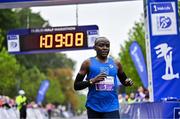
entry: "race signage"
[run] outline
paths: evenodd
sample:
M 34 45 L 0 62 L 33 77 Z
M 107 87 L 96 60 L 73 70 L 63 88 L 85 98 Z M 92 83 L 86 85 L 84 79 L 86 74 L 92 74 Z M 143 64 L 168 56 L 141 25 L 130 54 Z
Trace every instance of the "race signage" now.
M 180 74 L 180 46 L 179 26 L 178 21 L 178 1 L 176 0 L 148 0 L 146 4 L 147 9 L 146 20 L 147 31 L 146 32 L 147 56 L 148 72 L 149 84 L 150 96 L 152 101 L 157 101 L 171 99 L 179 99 L 180 97 L 179 87 L 180 83 L 179 72 Z

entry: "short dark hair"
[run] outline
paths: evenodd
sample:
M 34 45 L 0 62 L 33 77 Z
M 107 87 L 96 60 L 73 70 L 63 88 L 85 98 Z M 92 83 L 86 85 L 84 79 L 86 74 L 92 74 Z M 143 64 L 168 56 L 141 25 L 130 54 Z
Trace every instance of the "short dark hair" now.
M 105 40 L 109 41 L 106 37 L 100 36 L 102 37 L 97 37 L 95 40 L 94 45 L 95 45 L 101 40 Z

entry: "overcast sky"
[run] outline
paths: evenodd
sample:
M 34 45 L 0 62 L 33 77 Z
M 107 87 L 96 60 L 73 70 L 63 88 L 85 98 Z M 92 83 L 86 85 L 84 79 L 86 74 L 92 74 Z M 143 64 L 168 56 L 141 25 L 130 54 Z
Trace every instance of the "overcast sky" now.
M 116 2 L 104 3 L 90 4 L 86 4 L 78 5 L 78 19 L 76 19 L 76 5 L 53 6 L 47 7 L 46 6 L 42 7 L 32 7 L 33 12 L 40 12 L 41 16 L 46 20 L 48 20 L 51 26 L 65 26 L 76 25 L 76 20 L 78 20 L 78 25 L 98 25 L 99 29 L 99 35 L 101 36 L 105 36 L 110 40 L 111 44 L 110 54 L 117 58 L 119 53 L 120 45 L 123 45 L 126 39 L 127 41 L 128 37 L 128 33 L 130 29 L 132 29 L 133 26 L 135 22 L 139 21 L 143 12 L 143 0 L 142 1 L 138 1 Z M 76 66 L 75 75 L 79 69 L 82 62 L 89 57 L 95 55 L 95 51 L 93 50 L 83 50 L 79 51 L 70 51 L 62 52 L 68 55 L 67 56 L 77 62 Z

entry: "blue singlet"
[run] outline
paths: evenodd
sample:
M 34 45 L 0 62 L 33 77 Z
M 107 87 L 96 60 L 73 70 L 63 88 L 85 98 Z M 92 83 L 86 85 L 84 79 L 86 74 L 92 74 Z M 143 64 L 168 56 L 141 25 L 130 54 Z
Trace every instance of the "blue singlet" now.
M 89 86 L 89 91 L 87 97 L 86 107 L 88 107 L 98 112 L 109 112 L 117 110 L 119 110 L 118 96 L 117 91 L 117 81 L 116 77 L 117 73 L 117 67 L 114 62 L 112 58 L 108 58 L 108 59 L 106 63 L 103 63 L 96 59 L 96 57 L 91 57 L 90 60 L 90 66 L 89 73 L 87 77 L 87 80 L 89 80 L 95 77 L 102 72 L 106 73 L 108 78 L 105 80 L 101 82 L 90 87 Z

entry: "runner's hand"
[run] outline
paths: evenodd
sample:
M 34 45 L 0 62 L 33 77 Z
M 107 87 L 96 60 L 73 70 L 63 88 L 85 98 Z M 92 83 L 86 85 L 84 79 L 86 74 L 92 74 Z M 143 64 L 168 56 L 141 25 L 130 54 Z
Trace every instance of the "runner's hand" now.
M 107 76 L 108 75 L 104 73 L 100 73 L 100 74 L 96 76 L 96 77 L 91 80 L 93 83 L 96 83 L 104 80 Z
M 129 78 L 128 77 L 125 81 L 125 85 L 128 86 L 132 86 L 133 85 L 133 81 Z

